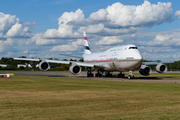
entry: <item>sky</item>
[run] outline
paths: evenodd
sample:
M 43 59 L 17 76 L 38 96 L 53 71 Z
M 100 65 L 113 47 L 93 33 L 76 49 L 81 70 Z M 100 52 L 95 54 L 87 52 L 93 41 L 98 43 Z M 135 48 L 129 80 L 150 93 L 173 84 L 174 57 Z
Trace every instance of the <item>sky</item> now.
M 149 60 L 174 61 L 180 60 L 180 6 L 179 8 L 180 1 L 174 0 L 169 1 L 165 0 L 128 0 L 124 1 L 120 0 L 93 0 L 89 1 L 81 0 L 28 0 L 0 0 L 0 57 L 16 57 L 25 56 L 29 58 L 39 58 L 43 59 L 54 58 L 63 59 L 65 58 L 58 53 L 78 56 L 82 56 L 83 52 L 84 52 L 83 31 L 86 31 L 87 36 L 90 46 L 92 52 L 96 52 L 106 50 L 111 47 L 121 45 L 132 44 L 136 45 L 143 56 L 144 59 Z

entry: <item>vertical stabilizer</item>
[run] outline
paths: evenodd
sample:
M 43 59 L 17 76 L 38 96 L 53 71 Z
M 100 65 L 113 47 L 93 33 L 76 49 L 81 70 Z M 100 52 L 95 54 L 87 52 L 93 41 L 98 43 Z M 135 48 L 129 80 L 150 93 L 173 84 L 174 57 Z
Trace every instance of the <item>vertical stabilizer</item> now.
M 84 31 L 83 30 L 84 42 L 84 53 L 87 54 L 91 54 L 91 53 L 88 41 L 86 36 L 86 32 Z

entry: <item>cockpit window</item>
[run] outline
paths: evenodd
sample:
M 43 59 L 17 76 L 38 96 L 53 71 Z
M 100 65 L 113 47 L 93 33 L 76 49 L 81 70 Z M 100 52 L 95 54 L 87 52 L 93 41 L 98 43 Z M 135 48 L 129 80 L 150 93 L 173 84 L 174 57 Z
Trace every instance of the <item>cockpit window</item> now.
M 136 47 L 129 47 L 129 49 L 139 49 Z

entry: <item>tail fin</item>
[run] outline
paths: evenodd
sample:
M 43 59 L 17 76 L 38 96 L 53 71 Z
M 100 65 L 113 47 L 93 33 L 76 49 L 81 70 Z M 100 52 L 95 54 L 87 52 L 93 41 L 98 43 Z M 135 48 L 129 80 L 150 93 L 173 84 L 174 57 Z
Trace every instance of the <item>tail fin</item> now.
M 84 31 L 83 30 L 84 42 L 84 53 L 87 54 L 91 54 L 91 52 L 88 41 L 86 36 L 86 32 Z

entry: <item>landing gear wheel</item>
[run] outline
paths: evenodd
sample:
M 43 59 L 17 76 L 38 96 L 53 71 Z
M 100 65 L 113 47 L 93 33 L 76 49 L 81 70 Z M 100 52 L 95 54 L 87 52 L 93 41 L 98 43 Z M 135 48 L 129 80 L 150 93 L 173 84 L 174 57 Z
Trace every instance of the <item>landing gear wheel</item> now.
M 130 75 L 129 74 L 128 79 L 133 79 L 134 78 L 133 74 L 132 76 Z
M 94 74 L 90 74 L 91 77 L 94 77 Z
M 133 71 L 129 71 L 129 74 L 128 79 L 133 79 L 134 78 Z
M 118 74 L 119 79 L 120 78 L 124 78 L 125 76 L 124 72 L 123 74 L 121 70 L 120 74 Z
M 94 75 L 91 71 L 91 68 L 88 68 L 87 77 L 94 77 Z
M 87 74 L 87 77 L 94 77 L 94 74 L 90 73 L 92 74 Z
M 96 72 L 95 77 L 102 77 L 102 74 L 97 73 Z
M 102 77 L 103 72 L 102 72 L 98 70 L 96 74 L 95 73 L 95 77 Z
M 107 72 L 106 75 L 106 77 L 112 77 L 112 73 L 111 75 L 110 72 Z

